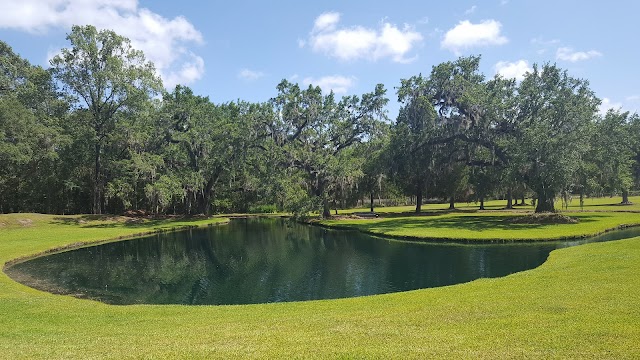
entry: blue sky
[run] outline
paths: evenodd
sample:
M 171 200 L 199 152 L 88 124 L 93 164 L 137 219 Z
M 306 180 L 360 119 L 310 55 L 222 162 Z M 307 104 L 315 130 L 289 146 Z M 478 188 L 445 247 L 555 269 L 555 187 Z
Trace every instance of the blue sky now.
M 635 1 L 613 1 L 605 3 L 578 1 L 526 1 L 504 0 L 466 1 L 316 1 L 218 1 L 54 0 L 0 0 L 0 38 L 33 64 L 48 66 L 48 59 L 68 44 L 65 37 L 73 24 L 92 24 L 99 28 L 109 28 L 127 37 L 154 62 L 167 87 L 171 88 L 178 83 L 190 86 L 197 94 L 209 96 L 215 103 L 236 100 L 265 101 L 276 94 L 275 86 L 284 78 L 306 85 L 312 83 L 342 95 L 372 91 L 376 83 L 383 83 L 388 90 L 390 115 L 394 117 L 398 108 L 394 88 L 403 79 L 420 73 L 428 74 L 434 65 L 463 55 L 482 54 L 481 70 L 489 77 L 498 72 L 506 76 L 519 78 L 535 63 L 552 62 L 565 69 L 573 76 L 589 80 L 592 88 L 603 101 L 602 110 L 612 107 L 632 111 L 640 111 L 640 50 L 638 46 L 640 3 Z

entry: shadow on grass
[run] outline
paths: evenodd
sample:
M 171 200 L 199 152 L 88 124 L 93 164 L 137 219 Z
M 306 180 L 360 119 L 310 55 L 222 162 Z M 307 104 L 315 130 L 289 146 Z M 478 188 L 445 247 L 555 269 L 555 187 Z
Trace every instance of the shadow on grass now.
M 416 216 L 409 218 L 398 218 L 392 217 L 373 223 L 356 224 L 355 227 L 367 231 L 388 231 L 402 229 L 443 229 L 477 231 L 479 232 L 491 230 L 533 230 L 547 228 L 555 225 L 547 224 L 539 224 L 513 223 L 507 220 L 513 218 L 512 216 L 488 215 L 467 215 L 467 216 L 433 217 L 429 216 L 423 217 Z M 562 224 L 569 226 L 573 225 L 578 226 L 582 223 L 595 222 L 599 219 L 606 216 L 594 214 L 586 216 L 579 216 L 579 224 Z M 433 215 L 443 215 L 441 213 Z
M 636 205 L 635 203 L 626 203 L 616 202 L 616 203 L 596 204 L 586 204 L 583 206 L 584 208 L 597 207 L 628 207 Z M 578 205 L 569 205 L 570 209 L 572 207 L 580 207 L 579 203 Z
M 183 226 L 185 223 L 203 220 L 208 218 L 201 216 L 193 216 L 189 217 L 183 216 L 138 217 L 127 217 L 115 215 L 82 215 L 77 217 L 54 217 L 51 223 L 61 225 L 72 225 L 84 228 L 146 228 L 172 224 L 180 222 Z

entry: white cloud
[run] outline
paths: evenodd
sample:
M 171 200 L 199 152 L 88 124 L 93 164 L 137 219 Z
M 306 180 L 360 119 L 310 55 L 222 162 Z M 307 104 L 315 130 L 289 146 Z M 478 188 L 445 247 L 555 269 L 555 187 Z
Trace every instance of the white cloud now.
M 192 83 L 201 78 L 205 71 L 205 67 L 204 60 L 200 57 L 194 54 L 190 54 L 192 60 L 183 60 L 180 70 L 175 70 L 163 75 L 163 81 L 164 85 L 167 89 L 171 89 L 179 84 L 183 85 Z
M 477 10 L 477 6 L 475 5 L 472 6 L 466 10 L 465 10 L 464 14 L 467 15 L 469 15 L 473 13 Z
M 309 43 L 313 51 L 323 53 L 329 56 L 345 61 L 364 59 L 375 61 L 382 58 L 390 58 L 394 61 L 403 63 L 413 61 L 416 57 L 407 57 L 408 53 L 413 49 L 416 44 L 422 41 L 422 35 L 406 24 L 402 29 L 387 22 L 381 23 L 380 29 L 373 29 L 357 26 L 348 28 L 338 27 L 340 17 L 339 13 L 332 12 L 321 14 L 315 21 L 313 29 L 309 36 Z
M 331 31 L 335 29 L 336 25 L 339 22 L 341 14 L 334 12 L 327 12 L 329 13 L 324 13 L 317 17 L 314 23 L 313 31 L 316 32 L 327 31 Z
M 250 70 L 245 68 L 241 70 L 238 74 L 238 78 L 249 81 L 257 80 L 258 79 L 264 77 L 265 74 L 263 72 Z
M 557 59 L 560 60 L 572 62 L 576 62 L 590 59 L 591 58 L 602 56 L 602 54 L 595 50 L 590 50 L 585 52 L 579 51 L 573 51 L 573 49 L 568 47 L 561 47 L 557 49 L 556 56 Z
M 464 20 L 446 33 L 441 43 L 441 47 L 458 54 L 463 50 L 468 48 L 480 46 L 499 45 L 507 43 L 508 39 L 500 33 L 502 24 L 495 20 L 486 20 L 478 24 L 474 24 L 467 20 Z
M 188 49 L 188 45 L 203 43 L 202 34 L 186 19 L 180 16 L 168 19 L 145 8 L 139 8 L 137 0 L 23 0 L 6 2 L 0 15 L 0 28 L 13 29 L 41 35 L 52 28 L 70 31 L 72 25 L 92 25 L 99 29 L 110 29 L 130 39 L 134 47 L 143 51 L 148 60 L 153 61 L 167 88 L 177 83 L 188 84 L 201 78 L 204 72 L 204 60 Z
M 633 95 L 626 97 L 626 99 L 627 101 L 636 102 L 640 101 L 640 95 Z
M 303 79 L 302 83 L 306 86 L 311 85 L 315 86 L 319 86 L 325 93 L 332 91 L 337 94 L 343 94 L 347 93 L 349 89 L 355 85 L 355 77 L 348 77 L 337 75 L 333 75 L 331 76 L 326 76 L 316 79 L 311 77 L 307 77 Z
M 599 107 L 599 113 L 604 116 L 610 108 L 611 109 L 617 110 L 622 108 L 622 104 L 618 102 L 614 102 L 610 100 L 610 99 L 606 97 L 602 99 L 602 102 Z
M 498 61 L 494 67 L 495 73 L 500 75 L 505 78 L 514 78 L 518 81 L 523 81 L 525 73 L 533 71 L 526 60 L 519 60 L 515 62 Z

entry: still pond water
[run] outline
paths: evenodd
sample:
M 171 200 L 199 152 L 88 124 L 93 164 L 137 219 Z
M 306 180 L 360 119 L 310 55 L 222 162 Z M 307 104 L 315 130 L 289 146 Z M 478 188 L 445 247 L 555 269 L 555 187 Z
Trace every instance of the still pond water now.
M 577 241 L 525 243 L 517 244 L 459 244 L 402 242 L 370 236 L 352 231 L 341 231 L 303 225 L 281 219 L 232 220 L 228 225 L 171 233 L 164 233 L 131 240 L 115 242 L 45 256 L 14 265 L 9 272 L 11 276 L 28 285 L 45 290 L 103 301 L 112 304 L 243 304 L 343 298 L 442 286 L 466 282 L 483 277 L 498 277 L 537 267 L 545 261 L 552 250 L 593 241 L 604 241 L 640 235 L 638 228 L 609 233 L 599 237 Z

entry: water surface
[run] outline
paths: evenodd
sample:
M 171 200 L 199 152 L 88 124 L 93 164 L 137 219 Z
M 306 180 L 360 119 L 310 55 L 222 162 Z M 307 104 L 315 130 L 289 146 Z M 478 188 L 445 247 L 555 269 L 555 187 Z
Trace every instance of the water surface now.
M 456 284 L 484 277 L 498 277 L 539 266 L 547 259 L 549 252 L 557 248 L 576 245 L 588 241 L 603 241 L 640 235 L 640 229 L 629 229 L 586 240 L 563 242 L 545 242 L 502 244 L 456 244 L 404 242 L 375 237 L 352 231 L 332 230 L 299 224 L 281 219 L 234 220 L 227 225 L 172 233 L 163 233 L 131 240 L 110 243 L 44 256 L 15 265 L 7 271 L 15 279 L 34 287 L 49 291 L 94 299 L 113 304 L 243 304 L 341 298 L 394 292 Z

